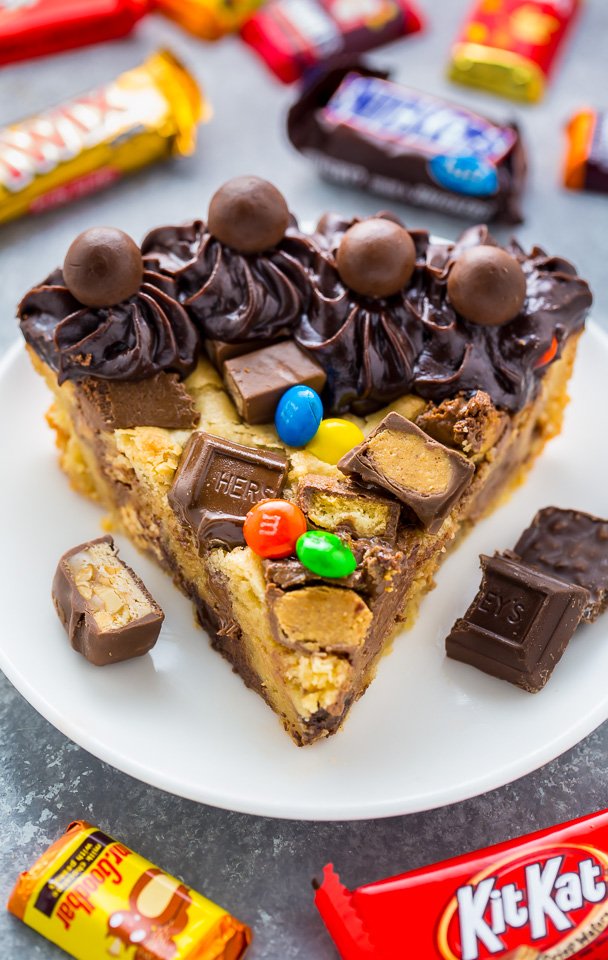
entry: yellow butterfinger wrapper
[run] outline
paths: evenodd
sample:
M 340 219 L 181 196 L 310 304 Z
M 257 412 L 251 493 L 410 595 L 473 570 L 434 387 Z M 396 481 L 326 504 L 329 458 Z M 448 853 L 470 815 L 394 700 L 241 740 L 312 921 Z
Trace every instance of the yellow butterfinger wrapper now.
M 183 28 L 196 35 L 208 40 L 215 40 L 227 33 L 237 31 L 253 14 L 263 0 L 156 0 L 155 6 L 159 11 L 179 23 Z
M 53 844 L 28 872 L 21 874 L 9 900 L 8 909 L 30 926 L 78 960 L 204 960 L 240 960 L 251 941 L 251 931 L 225 911 L 85 821 L 78 821 L 70 825 L 65 835 Z
M 159 51 L 142 64 L 106 84 L 21 122 L 0 129 L 0 222 L 53 208 L 104 188 L 132 171 L 175 154 L 190 154 L 195 150 L 197 122 L 210 118 L 210 109 L 194 79 L 181 63 L 167 51 Z

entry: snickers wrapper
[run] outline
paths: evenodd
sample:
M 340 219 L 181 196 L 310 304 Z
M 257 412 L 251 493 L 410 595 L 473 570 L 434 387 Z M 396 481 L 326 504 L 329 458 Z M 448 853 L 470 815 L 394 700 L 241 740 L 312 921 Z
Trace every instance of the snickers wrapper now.
M 314 162 L 323 178 L 417 206 L 432 208 L 476 221 L 522 222 L 521 200 L 526 170 L 525 154 L 516 124 L 498 124 L 466 108 L 389 81 L 386 74 L 352 62 L 339 65 L 314 78 L 291 109 L 288 118 L 288 136 L 295 147 Z
M 350 891 L 342 885 L 331 863 L 325 867 L 322 876 L 314 882 L 316 904 L 343 960 L 395 960 L 398 956 L 431 960 L 569 960 L 573 958 L 604 960 L 608 957 L 608 810 L 574 821 Z
M 46 851 L 29 871 L 21 874 L 9 900 L 8 909 L 32 928 L 79 960 L 240 960 L 251 940 L 251 931 L 225 911 L 84 820 L 69 825 L 67 832 Z
M 0 0 L 0 64 L 47 55 L 71 48 L 118 38 L 129 32 L 134 25 L 148 10 L 148 0 L 68 0 Z
M 126 174 L 151 163 L 175 155 L 192 153 L 195 147 L 197 123 L 211 114 L 191 74 L 167 51 L 159 51 L 142 64 L 108 83 L 18 123 L 0 129 L 0 222 L 57 207 L 109 186 Z
M 568 125 L 568 146 L 565 175 L 565 185 L 571 189 L 608 193 L 608 112 L 596 111 L 590 108 L 581 111 L 574 116 Z
M 450 68 L 450 77 L 455 81 L 484 88 L 498 94 L 525 101 L 536 101 L 543 96 L 548 78 L 561 52 L 572 25 L 583 4 L 583 0 L 475 0 L 457 42 L 453 47 Z

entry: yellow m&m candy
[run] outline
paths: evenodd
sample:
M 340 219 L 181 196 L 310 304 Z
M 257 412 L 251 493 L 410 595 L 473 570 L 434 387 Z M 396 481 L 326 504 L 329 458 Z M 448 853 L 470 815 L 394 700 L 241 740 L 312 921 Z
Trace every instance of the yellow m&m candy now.
M 320 460 L 331 465 L 336 465 L 341 458 L 354 447 L 361 443 L 365 439 L 362 431 L 353 423 L 347 420 L 336 418 L 322 420 L 316 433 L 312 440 L 306 445 L 305 449 L 314 455 Z

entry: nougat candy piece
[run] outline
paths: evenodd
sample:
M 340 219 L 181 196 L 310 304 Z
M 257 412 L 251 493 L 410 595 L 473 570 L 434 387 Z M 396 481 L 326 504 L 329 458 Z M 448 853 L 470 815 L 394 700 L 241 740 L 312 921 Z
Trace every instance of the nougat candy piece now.
M 419 415 L 416 420 L 417 425 L 426 433 L 442 444 L 462 450 L 466 455 L 481 456 L 496 444 L 508 427 L 509 419 L 507 414 L 496 409 L 488 394 L 479 389 L 473 396 L 467 399 L 463 394 L 444 400 L 438 406 L 431 402 L 424 412 Z
M 378 491 L 368 490 L 349 480 L 339 481 L 332 477 L 309 474 L 300 480 L 296 498 L 296 502 L 309 521 L 315 526 L 333 532 L 337 531 L 349 533 L 353 536 L 365 538 L 378 537 L 393 542 L 396 538 L 401 506 L 395 499 L 384 496 Z
M 432 439 L 413 423 L 395 412 L 390 412 L 362 443 L 346 454 L 338 463 L 338 468 L 347 475 L 354 475 L 387 490 L 408 506 L 429 533 L 436 534 L 468 486 L 474 473 L 474 465 L 463 455 Z
M 307 653 L 344 653 L 353 652 L 363 646 L 374 616 L 363 599 L 353 590 L 320 585 L 304 587 L 286 592 L 272 585 L 267 588 L 271 625 L 275 638 L 282 644 Z
M 200 413 L 195 409 L 193 400 L 186 390 L 178 375 L 161 372 L 150 378 L 139 381 L 128 381 L 106 380 L 91 377 L 76 384 L 76 396 L 85 420 L 94 431 L 109 432 L 118 429 L 128 429 L 138 426 L 154 426 L 169 429 L 194 429 L 200 421 Z
M 60 559 L 53 582 L 52 595 L 57 613 L 67 632 L 72 646 L 93 664 L 101 666 L 133 658 L 147 653 L 156 643 L 165 615 L 133 570 L 117 557 L 118 552 L 110 535 L 78 545 L 64 554 Z

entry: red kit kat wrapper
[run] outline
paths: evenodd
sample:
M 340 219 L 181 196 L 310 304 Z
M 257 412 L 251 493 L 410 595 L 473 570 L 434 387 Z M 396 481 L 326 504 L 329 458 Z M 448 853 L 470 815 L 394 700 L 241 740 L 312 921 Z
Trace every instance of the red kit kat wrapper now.
M 147 11 L 149 6 L 148 0 L 20 0 L 0 0 L 0 64 L 51 54 L 71 48 L 113 39 L 125 35 Z
M 423 24 L 421 16 L 409 0 L 268 0 L 242 28 L 241 35 L 263 58 L 274 73 L 286 84 L 299 79 L 306 70 L 319 64 L 330 62 L 345 55 L 363 53 L 400 37 L 421 30 Z
M 574 821 L 350 891 L 343 886 L 330 863 L 315 882 L 317 906 L 343 960 L 491 960 L 567 960 L 578 957 L 588 960 L 608 959 L 608 810 Z

